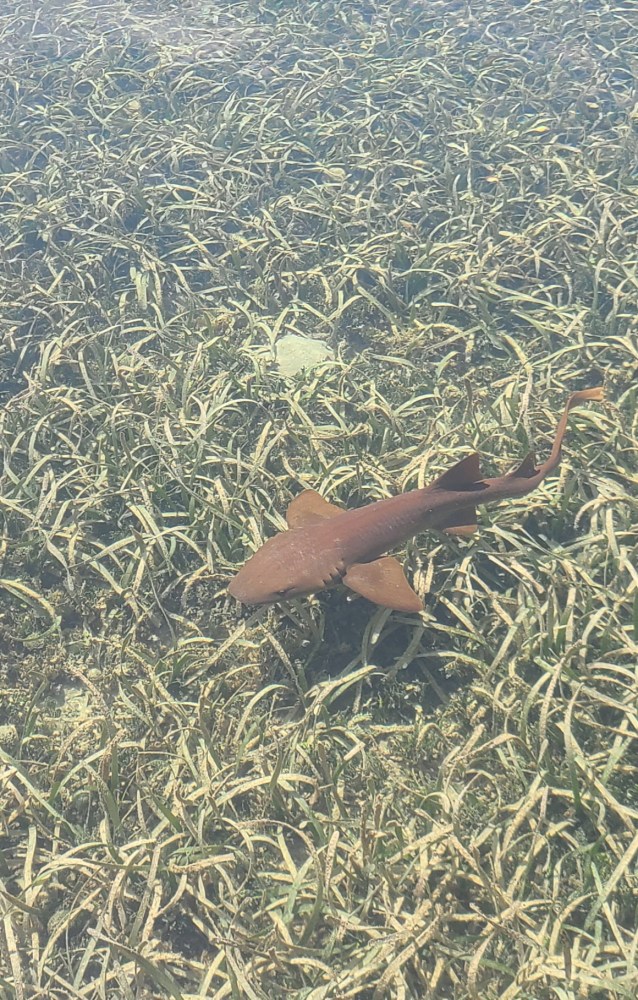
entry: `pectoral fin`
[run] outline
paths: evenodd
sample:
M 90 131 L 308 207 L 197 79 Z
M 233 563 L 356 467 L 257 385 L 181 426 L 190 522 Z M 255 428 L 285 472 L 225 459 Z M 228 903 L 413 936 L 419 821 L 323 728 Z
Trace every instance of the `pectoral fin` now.
M 367 563 L 356 563 L 349 568 L 342 581 L 349 588 L 369 600 L 379 605 L 394 610 L 408 612 L 417 612 L 423 610 L 422 602 L 406 579 L 402 566 L 394 557 L 386 556 Z
M 286 517 L 289 528 L 299 527 L 344 513 L 343 509 L 328 502 L 316 491 L 309 489 L 304 491 L 293 499 L 287 508 Z

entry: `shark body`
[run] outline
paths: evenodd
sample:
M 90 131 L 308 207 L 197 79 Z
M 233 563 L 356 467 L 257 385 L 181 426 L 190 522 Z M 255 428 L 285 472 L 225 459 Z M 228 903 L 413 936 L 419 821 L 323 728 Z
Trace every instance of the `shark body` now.
M 579 403 L 603 398 L 602 386 L 573 393 L 568 399 L 557 427 L 550 456 L 537 467 L 533 453 L 528 454 L 518 467 L 505 475 L 491 479 L 481 477 L 479 453 L 469 454 L 428 486 L 350 510 L 345 510 L 330 503 L 313 490 L 305 490 L 291 502 L 286 513 L 288 529 L 265 542 L 244 565 L 228 586 L 229 593 L 243 603 L 254 605 L 275 603 L 313 594 L 340 583 L 379 605 L 405 612 L 419 612 L 424 606 L 405 576 L 401 564 L 387 553 L 426 529 L 439 529 L 451 534 L 469 535 L 477 529 L 476 505 L 524 496 L 533 491 L 559 464 L 570 409 Z

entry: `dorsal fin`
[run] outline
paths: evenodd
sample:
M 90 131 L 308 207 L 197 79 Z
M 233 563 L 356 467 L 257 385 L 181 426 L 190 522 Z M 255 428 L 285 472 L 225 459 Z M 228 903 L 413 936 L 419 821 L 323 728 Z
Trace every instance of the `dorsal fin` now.
M 294 498 L 287 508 L 286 519 L 290 529 L 336 516 L 343 513 L 343 509 L 330 503 L 314 490 L 307 489 Z
M 482 478 L 480 467 L 480 455 L 476 452 L 467 456 L 453 466 L 439 477 L 432 485 L 438 488 L 447 489 L 462 489 L 480 482 Z
M 507 475 L 507 478 L 531 478 L 539 471 L 536 466 L 534 452 L 529 452 L 518 467 Z

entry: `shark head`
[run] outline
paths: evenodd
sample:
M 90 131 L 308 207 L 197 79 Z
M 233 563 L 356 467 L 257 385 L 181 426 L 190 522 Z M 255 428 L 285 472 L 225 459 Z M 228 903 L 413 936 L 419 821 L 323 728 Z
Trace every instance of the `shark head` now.
M 313 594 L 339 581 L 343 573 L 336 559 L 332 558 L 330 553 L 308 545 L 305 528 L 295 528 L 283 532 L 268 540 L 245 564 L 229 584 L 228 592 L 240 602 L 250 605 L 265 605 Z

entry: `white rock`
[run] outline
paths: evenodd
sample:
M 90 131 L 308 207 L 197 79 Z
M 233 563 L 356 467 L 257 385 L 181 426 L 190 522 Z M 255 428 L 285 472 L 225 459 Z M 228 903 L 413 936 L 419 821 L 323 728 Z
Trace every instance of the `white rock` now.
M 287 376 L 292 376 L 304 369 L 310 369 L 316 365 L 334 358 L 334 353 L 324 341 L 312 338 L 308 338 L 293 334 L 288 334 L 277 340 L 275 348 L 277 365 L 282 375 Z

